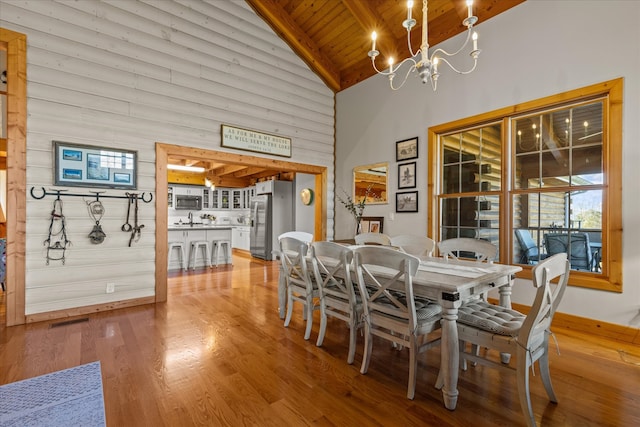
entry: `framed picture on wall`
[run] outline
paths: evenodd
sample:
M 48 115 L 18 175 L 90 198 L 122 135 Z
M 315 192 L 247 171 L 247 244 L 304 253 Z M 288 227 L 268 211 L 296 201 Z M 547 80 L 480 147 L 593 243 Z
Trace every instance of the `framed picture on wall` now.
M 58 141 L 53 141 L 54 159 L 54 179 L 55 185 L 130 189 L 136 189 L 137 165 L 137 152 L 135 151 L 105 147 L 76 144 Z
M 382 233 L 383 231 L 384 217 L 365 217 L 363 216 L 361 220 L 361 228 L 363 233 L 371 232 L 374 233 Z
M 416 188 L 416 162 L 410 162 L 412 163 L 398 164 L 398 189 L 411 188 Z
M 418 137 L 412 138 L 396 142 L 396 161 L 402 161 L 407 160 L 414 159 L 418 158 Z
M 406 192 L 396 193 L 396 212 L 400 213 L 403 212 L 418 212 L 418 194 L 417 190 L 412 192 Z

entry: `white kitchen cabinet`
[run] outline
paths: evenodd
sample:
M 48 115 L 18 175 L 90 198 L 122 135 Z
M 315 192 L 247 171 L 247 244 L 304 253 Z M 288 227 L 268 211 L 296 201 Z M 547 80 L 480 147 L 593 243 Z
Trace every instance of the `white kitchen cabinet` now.
M 203 206 L 210 209 L 246 209 L 250 208 L 250 200 L 255 194 L 255 187 L 249 187 L 245 188 L 217 188 L 213 190 L 205 189 L 211 193 L 208 196 L 209 203 L 204 205 L 204 198 L 203 200 Z
M 256 188 L 255 186 L 251 186 L 253 187 L 248 187 L 244 189 L 243 190 L 243 208 L 248 209 L 252 206 L 250 206 L 251 199 L 255 196 Z
M 178 195 L 203 196 L 203 187 L 199 186 L 182 186 L 174 185 L 173 188 L 173 195 Z
M 229 189 L 220 189 L 219 192 L 219 208 L 222 209 L 230 209 L 231 194 L 231 190 Z
M 232 233 L 232 248 L 248 251 L 250 250 L 250 227 L 234 227 Z
M 243 202 L 243 190 L 241 189 L 232 189 L 231 191 L 232 205 L 232 209 L 241 209 L 244 207 Z

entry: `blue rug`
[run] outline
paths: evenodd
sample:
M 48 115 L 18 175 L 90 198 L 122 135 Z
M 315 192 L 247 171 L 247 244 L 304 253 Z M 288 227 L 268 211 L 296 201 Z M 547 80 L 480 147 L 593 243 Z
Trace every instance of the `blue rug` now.
M 96 361 L 91 363 L 52 373 L 0 386 L 0 426 L 45 426 L 49 427 L 60 426 L 106 426 L 100 362 Z

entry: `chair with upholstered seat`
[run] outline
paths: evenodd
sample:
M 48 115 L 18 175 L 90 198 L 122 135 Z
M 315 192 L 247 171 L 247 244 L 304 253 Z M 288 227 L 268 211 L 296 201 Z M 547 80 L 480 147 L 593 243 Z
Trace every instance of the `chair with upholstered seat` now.
M 485 347 L 516 356 L 516 367 L 471 353 L 465 353 L 464 357 L 481 364 L 495 367 L 508 368 L 516 372 L 518 393 L 522 410 L 525 415 L 527 425 L 535 427 L 536 423 L 532 409 L 529 388 L 529 370 L 536 361 L 538 361 L 541 379 L 550 401 L 556 403 L 557 399 L 551 383 L 548 355 L 548 348 L 551 322 L 565 290 L 568 281 L 570 266 L 566 254 L 562 253 L 550 257 L 540 262 L 532 269 L 533 285 L 536 289 L 536 295 L 530 310 L 526 316 L 514 310 L 490 304 L 482 300 L 463 305 L 459 310 L 457 323 L 459 339 L 470 342 L 481 347 Z M 556 280 L 555 290 L 551 288 Z
M 319 333 L 316 345 L 322 346 L 326 331 L 328 317 L 338 318 L 346 322 L 350 330 L 349 349 L 347 361 L 351 365 L 355 358 L 357 330 L 361 325 L 362 305 L 359 295 L 356 295 L 354 284 L 351 278 L 351 268 L 353 253 L 348 247 L 332 242 L 321 241 L 311 244 L 310 254 L 314 276 L 319 288 L 321 320 Z
M 478 262 L 483 262 L 492 263 L 497 256 L 498 248 L 490 242 L 483 240 L 468 238 L 453 238 L 438 242 L 438 247 L 441 255 L 455 259 L 464 258 L 474 258 Z M 463 369 L 466 369 L 467 358 L 461 357 L 460 362 Z M 488 292 L 486 292 L 475 298 L 478 299 L 486 300 Z M 472 350 L 475 355 L 479 354 L 479 347 L 472 345 Z M 459 345 L 462 352 L 466 344 L 464 340 L 460 340 Z
M 417 257 L 384 246 L 365 246 L 354 249 L 354 261 L 358 282 L 358 288 L 362 299 L 364 314 L 365 347 L 360 373 L 365 374 L 368 370 L 372 353 L 373 335 L 392 342 L 397 346 L 409 348 L 410 357 L 407 397 L 412 400 L 415 395 L 415 389 L 417 377 L 418 355 L 439 342 L 440 338 L 428 339 L 430 333 L 440 328 L 441 308 L 437 303 L 414 298 L 413 278 L 417 272 L 420 261 Z
M 310 337 L 313 320 L 313 313 L 314 309 L 319 309 L 319 306 L 314 305 L 314 299 L 319 297 L 318 287 L 311 275 L 308 268 L 306 259 L 308 248 L 308 243 L 290 237 L 284 237 L 280 239 L 280 251 L 281 263 L 286 283 L 287 301 L 287 311 L 284 326 L 288 327 L 292 318 L 293 306 L 293 302 L 300 302 L 303 306 L 303 318 L 306 319 L 306 326 L 304 338 L 307 341 Z
M 418 257 L 431 256 L 435 248 L 435 241 L 429 237 L 418 235 L 399 235 L 391 237 L 391 245 L 397 247 L 402 251 Z
M 376 245 L 390 246 L 391 242 L 390 237 L 384 234 L 380 233 L 362 233 L 355 236 L 355 241 L 357 245 L 375 244 Z

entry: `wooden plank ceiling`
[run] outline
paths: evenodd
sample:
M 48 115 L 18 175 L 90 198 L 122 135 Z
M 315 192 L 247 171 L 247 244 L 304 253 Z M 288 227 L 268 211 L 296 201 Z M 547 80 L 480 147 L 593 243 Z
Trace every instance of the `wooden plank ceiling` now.
M 370 34 L 375 30 L 378 35 L 377 45 L 380 55 L 376 61 L 379 68 L 384 68 L 389 55 L 397 59 L 408 57 L 406 29 L 401 25 L 407 14 L 407 3 L 403 0 L 245 0 L 255 11 L 318 75 L 334 92 L 338 92 L 372 76 L 374 72 L 368 52 L 371 48 Z M 428 2 L 429 45 L 433 46 L 465 31 L 462 20 L 467 17 L 466 0 L 432 0 Z M 523 2 L 525 0 L 474 0 L 473 13 L 479 20 L 479 24 Z M 412 47 L 415 52 L 420 46 L 422 26 L 422 1 L 415 0 L 411 15 L 418 23 L 412 31 Z
M 380 68 L 386 64 L 388 55 L 398 59 L 408 56 L 406 29 L 401 25 L 407 14 L 406 0 L 245 0 L 255 11 L 309 66 L 336 93 L 374 75 L 368 52 L 371 48 L 370 34 L 375 30 L 378 35 L 377 48 L 381 53 L 377 60 Z M 287 173 L 282 171 L 228 164 L 205 162 L 189 159 L 169 159 L 169 163 L 202 166 L 206 168 L 206 176 L 216 185 L 224 187 L 244 187 L 265 179 L 287 179 Z M 467 16 L 466 0 L 431 0 L 428 4 L 429 44 L 433 46 L 466 30 L 461 21 Z M 473 10 L 480 23 L 523 2 L 525 0 L 475 0 Z M 415 0 L 411 13 L 418 23 L 412 32 L 412 45 L 415 52 L 419 47 L 422 28 L 422 1 Z

